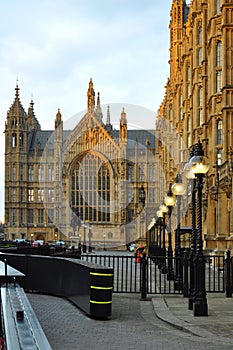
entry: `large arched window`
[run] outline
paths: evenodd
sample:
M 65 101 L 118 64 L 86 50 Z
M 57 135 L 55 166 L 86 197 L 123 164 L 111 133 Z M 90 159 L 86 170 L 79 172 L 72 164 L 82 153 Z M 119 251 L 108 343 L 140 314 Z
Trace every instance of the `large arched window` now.
M 199 87 L 198 92 L 198 126 L 201 126 L 203 123 L 204 122 L 203 117 L 203 91 L 202 87 Z
M 79 213 L 81 220 L 92 222 L 110 222 L 110 178 L 109 165 L 96 155 L 89 153 L 84 156 L 83 158 L 76 161 L 73 166 L 71 174 L 71 207 Z
M 202 31 L 202 27 L 199 27 L 197 35 L 198 35 L 197 38 L 197 42 L 198 46 L 197 51 L 197 61 L 199 67 L 200 65 L 201 67 L 203 58 L 202 43 L 202 36 L 203 32 Z
M 221 0 L 216 0 L 216 14 L 219 14 L 221 11 Z
M 190 87 L 191 73 L 190 65 L 188 62 L 186 72 L 186 97 L 189 98 L 191 93 Z
M 222 43 L 219 41 L 218 40 L 216 47 L 216 93 L 221 92 L 222 84 Z
M 217 145 L 222 145 L 222 120 L 219 120 L 217 124 Z

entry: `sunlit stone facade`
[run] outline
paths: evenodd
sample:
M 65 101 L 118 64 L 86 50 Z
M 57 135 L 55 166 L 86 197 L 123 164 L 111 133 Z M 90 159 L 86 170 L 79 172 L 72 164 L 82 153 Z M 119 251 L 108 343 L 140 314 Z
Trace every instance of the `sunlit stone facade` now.
M 182 172 L 183 166 L 188 159 L 191 148 L 200 139 L 204 148 L 205 154 L 209 159 L 210 169 L 205 179 L 203 191 L 203 237 L 207 251 L 221 252 L 233 248 L 233 203 L 232 194 L 233 154 L 233 29 L 233 3 L 229 0 L 194 0 L 189 3 L 184 0 L 173 0 L 171 9 L 170 30 L 170 75 L 166 85 L 166 93 L 158 113 L 156 132 L 158 139 L 156 152 L 160 154 L 160 158 L 166 175 L 167 184 L 174 182 L 178 170 Z M 191 213 L 189 209 L 184 215 L 182 225 L 191 225 Z
M 43 239 L 47 242 L 62 239 L 74 244 L 79 241 L 89 243 L 89 237 L 93 246 L 97 247 L 125 247 L 129 243 L 144 235 L 148 224 L 154 214 L 155 203 L 160 201 L 156 198 L 161 191 L 159 184 L 156 181 L 157 165 L 155 158 L 155 130 L 128 129 L 126 111 L 123 109 L 119 118 L 119 129 L 114 129 L 110 120 L 110 108 L 107 109 L 106 123 L 103 119 L 103 115 L 101 107 L 99 93 L 96 100 L 92 79 L 90 80 L 87 95 L 87 112 L 77 120 L 75 126 L 70 130 L 65 130 L 63 119 L 59 109 L 56 115 L 54 130 L 42 130 L 40 125 L 35 115 L 32 101 L 27 114 L 20 101 L 18 84 L 13 103 L 8 112 L 5 127 L 5 239 L 26 238 L 30 240 Z M 82 226 L 74 231 L 71 222 L 77 222 L 81 220 Z

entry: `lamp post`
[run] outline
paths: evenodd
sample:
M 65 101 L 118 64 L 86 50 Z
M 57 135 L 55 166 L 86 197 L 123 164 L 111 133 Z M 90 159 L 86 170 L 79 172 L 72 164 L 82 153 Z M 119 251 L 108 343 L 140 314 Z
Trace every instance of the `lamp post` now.
M 188 180 L 189 180 L 191 187 L 191 191 L 192 219 L 192 227 L 191 242 L 191 246 L 189 259 L 190 271 L 190 276 L 189 291 L 188 295 L 189 299 L 188 304 L 188 309 L 193 311 L 194 291 L 194 257 L 196 253 L 196 234 L 197 236 L 196 227 L 196 179 L 191 167 L 190 160 L 194 155 L 195 153 L 195 147 L 193 146 L 191 151 L 190 153 L 190 157 L 189 162 L 185 165 L 184 170 L 185 175 Z
M 54 230 L 54 240 L 57 241 L 58 239 L 58 230 L 56 227 Z
M 180 213 L 181 209 L 181 199 L 182 197 L 185 193 L 185 186 L 182 182 L 182 178 L 180 173 L 178 173 L 176 177 L 176 181 L 172 186 L 172 192 L 177 198 L 177 227 L 175 233 L 175 259 L 176 257 L 175 263 L 176 261 L 175 268 L 175 282 L 174 286 L 175 290 L 182 290 L 183 277 L 183 273 L 181 257 L 180 242 L 180 223 L 181 217 Z
M 92 251 L 92 246 L 91 242 L 92 234 L 92 227 L 90 222 L 88 226 L 88 231 L 89 245 L 88 250 L 89 248 L 89 253 L 93 252 Z
M 161 268 L 162 264 L 161 257 L 162 253 L 162 222 L 163 214 L 161 210 L 159 210 L 157 211 L 158 223 L 159 230 L 158 234 L 159 232 L 158 239 L 158 255 L 160 258 L 156 260 L 159 262 L 158 263 L 158 267 Z
M 158 238 L 159 240 L 158 232 L 159 222 L 159 218 L 157 216 L 157 219 L 155 221 L 155 243 L 158 248 L 159 242 Z
M 190 160 L 190 164 L 193 172 L 196 178 L 197 190 L 197 230 L 196 249 L 196 253 L 194 259 L 194 316 L 208 316 L 208 308 L 206 295 L 205 282 L 205 259 L 203 253 L 202 225 L 202 196 L 203 182 L 203 178 L 209 169 L 209 164 L 207 159 L 204 155 L 204 152 L 200 140 L 199 140 L 195 148 L 195 152 L 194 156 Z
M 105 234 L 103 235 L 104 241 L 104 251 L 106 251 L 105 241 L 106 235 Z
M 163 240 L 162 238 L 163 243 L 162 248 L 161 255 L 164 257 L 162 267 L 162 273 L 167 273 L 166 264 L 166 247 L 165 230 L 165 217 L 169 210 L 165 203 L 163 201 L 159 208 L 161 211 L 163 216 L 162 217 L 163 236 Z
M 83 253 L 86 253 L 86 227 L 87 227 L 85 223 L 83 225 L 84 232 L 83 243 Z
M 162 224 L 163 212 L 159 209 L 157 212 L 158 221 L 159 231 L 159 235 L 158 244 L 161 250 L 162 246 Z
M 146 194 L 144 188 L 142 184 L 139 190 L 139 202 L 143 207 L 145 204 Z
M 173 280 L 174 278 L 173 266 L 172 257 L 173 254 L 172 249 L 172 245 L 171 226 L 171 219 L 172 207 L 174 206 L 175 202 L 175 197 L 172 192 L 171 188 L 171 184 L 169 187 L 169 190 L 166 197 L 165 196 L 164 202 L 166 205 L 168 209 L 168 268 L 167 279 L 169 280 Z

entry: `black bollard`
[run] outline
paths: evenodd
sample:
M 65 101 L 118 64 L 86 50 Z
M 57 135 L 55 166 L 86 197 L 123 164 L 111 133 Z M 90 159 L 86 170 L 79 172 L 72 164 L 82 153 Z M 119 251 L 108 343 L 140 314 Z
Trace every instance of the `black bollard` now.
M 189 295 L 189 291 L 188 274 L 188 267 L 189 263 L 188 258 L 188 253 L 185 249 L 184 256 L 183 271 L 184 271 L 183 288 L 183 295 L 184 297 L 188 297 Z
M 227 255 L 225 260 L 226 268 L 226 297 L 232 297 L 232 291 L 231 274 L 231 261 L 230 250 L 227 250 Z
M 146 254 L 145 250 L 142 254 L 141 262 L 140 266 L 141 270 L 141 299 L 139 300 L 145 301 L 150 300 L 147 297 L 147 263 Z

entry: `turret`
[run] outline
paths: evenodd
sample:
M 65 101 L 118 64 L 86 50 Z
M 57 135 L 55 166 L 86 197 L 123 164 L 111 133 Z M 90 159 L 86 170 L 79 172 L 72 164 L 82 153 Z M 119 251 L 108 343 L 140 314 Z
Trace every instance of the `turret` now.
M 31 100 L 28 110 L 27 121 L 28 130 L 31 131 L 36 130 L 40 130 L 41 128 L 41 127 L 36 117 L 35 118 L 34 107 L 34 103 L 32 99 Z
M 89 87 L 87 93 L 87 111 L 89 112 L 93 112 L 95 107 L 95 94 L 93 86 L 92 78 L 90 78 Z
M 110 108 L 108 104 L 107 109 L 107 113 L 106 124 L 106 128 L 108 131 L 112 131 L 113 128 L 110 120 Z
M 123 143 L 127 143 L 127 123 L 126 114 L 124 110 L 124 107 L 121 114 L 120 125 L 120 142 Z
M 55 136 L 54 138 L 55 142 L 62 143 L 63 129 L 63 123 L 62 118 L 59 107 L 58 109 L 55 120 Z
M 171 19 L 169 29 L 170 27 L 170 78 L 172 79 L 174 76 L 174 72 L 176 72 L 177 66 L 179 66 L 181 62 L 181 46 L 183 35 L 183 29 L 188 17 L 189 8 L 187 4 L 186 5 L 186 0 L 173 0 L 172 6 L 171 9 Z
M 19 96 L 19 88 L 17 83 L 15 90 L 15 98 L 7 114 L 7 118 L 5 126 L 6 140 L 7 138 L 6 147 L 6 152 L 11 151 L 17 152 L 22 151 L 26 151 L 26 136 L 27 132 L 26 119 L 27 115 L 21 103 Z
M 97 105 L 95 111 L 95 116 L 98 121 L 102 123 L 103 114 L 102 113 L 100 102 L 100 94 L 98 91 L 97 98 Z

